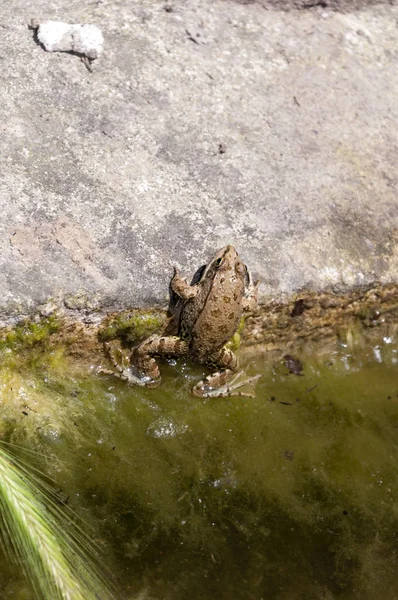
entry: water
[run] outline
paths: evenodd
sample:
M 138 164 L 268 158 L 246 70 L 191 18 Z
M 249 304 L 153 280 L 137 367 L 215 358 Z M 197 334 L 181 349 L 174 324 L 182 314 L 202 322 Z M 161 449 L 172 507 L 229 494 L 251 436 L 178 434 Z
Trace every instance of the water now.
M 155 390 L 131 388 L 115 378 L 70 368 L 68 377 L 60 367 L 49 368 L 36 359 L 34 369 L 23 374 L 15 365 L 2 371 L 3 437 L 19 445 L 32 447 L 49 458 L 34 459 L 55 481 L 61 497 L 84 519 L 118 586 L 120 599 L 177 600 L 207 600 L 215 598 L 230 600 L 393 599 L 398 598 L 398 502 L 398 343 L 387 336 L 367 344 L 360 343 L 350 348 L 335 344 L 322 353 L 315 348 L 289 350 L 289 354 L 302 362 L 303 371 L 290 374 L 283 357 L 251 350 L 254 360 L 248 369 L 249 374 L 262 373 L 254 398 L 197 400 L 188 391 L 204 371 L 192 365 L 162 363 L 163 385 Z M 3 560 L 1 566 L 2 600 L 34 598 L 20 575 Z M 14 404 L 3 400 L 13 393 L 26 408 L 21 426 L 15 427 Z

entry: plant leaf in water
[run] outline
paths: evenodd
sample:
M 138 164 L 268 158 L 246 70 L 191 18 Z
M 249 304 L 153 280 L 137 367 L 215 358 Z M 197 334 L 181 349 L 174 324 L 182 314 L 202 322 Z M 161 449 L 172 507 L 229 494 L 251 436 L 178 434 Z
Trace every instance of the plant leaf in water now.
M 23 571 L 32 584 L 37 598 L 48 600 L 109 600 L 114 597 L 100 572 L 93 555 L 93 550 L 85 537 L 62 511 L 39 480 L 28 472 L 28 468 L 18 461 L 0 446 L 0 508 L 3 525 L 3 546 L 8 555 Z

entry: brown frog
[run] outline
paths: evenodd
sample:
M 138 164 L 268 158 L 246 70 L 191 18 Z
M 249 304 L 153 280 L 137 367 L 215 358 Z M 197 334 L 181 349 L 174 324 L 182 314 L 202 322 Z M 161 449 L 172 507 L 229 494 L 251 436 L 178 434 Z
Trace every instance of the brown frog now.
M 176 267 L 170 285 L 169 320 L 162 335 L 152 335 L 133 349 L 128 365 L 119 365 L 111 353 L 112 361 L 121 378 L 135 385 L 155 387 L 161 382 L 159 368 L 154 357 L 187 357 L 196 362 L 218 370 L 197 383 L 191 392 L 198 397 L 252 396 L 252 394 L 235 391 L 246 384 L 256 381 L 260 376 L 256 376 L 243 381 L 235 382 L 241 374 L 238 370 L 238 361 L 234 353 L 225 346 L 237 330 L 244 311 L 254 308 L 257 302 L 259 281 L 255 285 L 246 266 L 240 259 L 234 247 L 229 245 L 216 252 L 208 264 L 197 270 L 190 285 Z

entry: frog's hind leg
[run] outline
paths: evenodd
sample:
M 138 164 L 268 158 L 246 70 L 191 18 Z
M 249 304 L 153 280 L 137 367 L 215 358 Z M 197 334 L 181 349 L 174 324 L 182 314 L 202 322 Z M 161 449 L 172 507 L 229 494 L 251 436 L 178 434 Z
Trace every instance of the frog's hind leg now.
M 110 360 L 115 370 L 105 369 L 101 367 L 98 370 L 99 373 L 116 376 L 121 379 L 132 385 L 155 387 L 159 384 L 144 374 L 138 374 L 131 363 L 130 358 L 124 354 L 121 348 L 109 343 L 105 343 L 104 346 Z
M 239 382 L 237 381 L 244 371 L 237 371 L 238 365 L 238 360 L 232 351 L 224 347 L 216 357 L 210 363 L 221 368 L 221 370 L 208 376 L 196 384 L 192 390 L 193 395 L 200 397 L 230 397 L 235 396 L 254 397 L 254 393 L 249 393 L 238 391 L 241 387 L 256 381 L 262 376 L 258 375 Z
M 161 336 L 153 335 L 134 349 L 131 356 L 131 369 L 143 373 L 146 379 L 150 381 L 144 385 L 155 387 L 161 382 L 161 377 L 159 368 L 154 356 L 162 357 L 166 358 L 171 357 L 182 357 L 188 355 L 188 343 L 177 336 Z
M 161 381 L 160 371 L 154 356 L 173 357 L 185 356 L 188 351 L 188 347 L 187 343 L 176 336 L 163 336 L 153 335 L 134 348 L 129 359 L 122 354 L 120 348 L 118 351 L 119 357 L 116 356 L 115 349 L 109 344 L 105 345 L 108 353 L 113 365 L 117 372 L 101 369 L 100 372 L 109 374 L 113 374 L 133 385 L 152 387 L 157 387 Z

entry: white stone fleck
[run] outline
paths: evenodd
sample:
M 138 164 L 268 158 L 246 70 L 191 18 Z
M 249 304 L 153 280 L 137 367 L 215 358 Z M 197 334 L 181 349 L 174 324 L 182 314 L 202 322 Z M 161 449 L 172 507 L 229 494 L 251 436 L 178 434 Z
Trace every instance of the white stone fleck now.
M 83 25 L 77 24 L 72 24 L 56 21 L 46 21 L 39 25 L 37 33 L 38 40 L 42 43 L 45 49 L 50 52 L 70 52 L 83 55 L 92 60 L 98 58 L 102 52 L 104 39 L 101 31 L 96 25 L 88 24 Z

